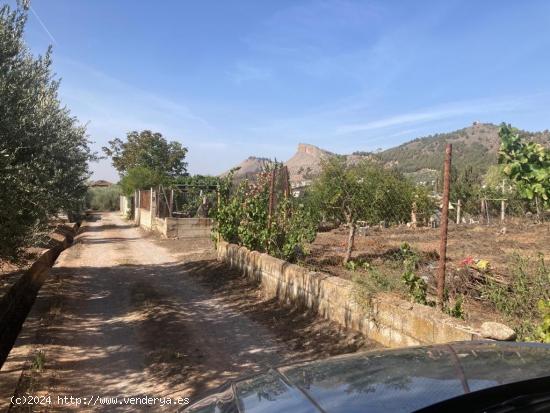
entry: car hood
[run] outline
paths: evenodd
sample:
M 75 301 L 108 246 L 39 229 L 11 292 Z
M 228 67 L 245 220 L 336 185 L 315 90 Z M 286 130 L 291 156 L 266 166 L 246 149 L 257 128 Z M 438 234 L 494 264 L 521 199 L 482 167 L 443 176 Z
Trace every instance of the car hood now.
M 460 342 L 451 344 L 349 354 L 319 361 L 307 362 L 274 368 L 262 374 L 229 383 L 217 392 L 189 407 L 184 411 L 205 413 L 224 412 L 320 412 L 364 412 L 413 411 L 467 393 L 503 384 L 531 379 L 550 375 L 550 346 L 524 343 L 474 342 Z

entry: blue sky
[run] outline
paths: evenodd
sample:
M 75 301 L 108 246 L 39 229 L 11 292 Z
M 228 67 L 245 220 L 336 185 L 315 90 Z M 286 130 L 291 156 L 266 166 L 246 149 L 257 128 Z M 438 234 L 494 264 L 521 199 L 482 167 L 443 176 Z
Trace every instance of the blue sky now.
M 527 130 L 549 129 L 550 120 L 550 1 L 356 1 L 338 0 L 316 1 L 226 1 L 34 0 L 25 37 L 33 52 L 41 53 L 52 43 L 55 70 L 62 79 L 60 92 L 62 100 L 81 121 L 87 125 L 96 150 L 113 137 L 122 137 L 129 130 L 153 129 L 188 146 L 190 173 L 218 174 L 251 155 L 288 159 L 301 141 L 341 153 L 390 147 L 419 136 L 458 129 L 477 121 L 498 123 L 504 120 Z M 93 165 L 94 178 L 116 180 L 117 176 L 107 160 Z

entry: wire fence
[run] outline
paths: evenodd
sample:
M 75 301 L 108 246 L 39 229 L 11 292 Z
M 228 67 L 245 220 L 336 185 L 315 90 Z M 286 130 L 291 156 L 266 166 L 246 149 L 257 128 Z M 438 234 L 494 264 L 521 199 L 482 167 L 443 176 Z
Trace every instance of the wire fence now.
M 181 184 L 168 187 L 158 187 L 158 200 L 157 217 L 162 218 L 169 217 L 182 218 L 203 217 L 201 218 L 211 217 L 218 203 L 218 185 Z

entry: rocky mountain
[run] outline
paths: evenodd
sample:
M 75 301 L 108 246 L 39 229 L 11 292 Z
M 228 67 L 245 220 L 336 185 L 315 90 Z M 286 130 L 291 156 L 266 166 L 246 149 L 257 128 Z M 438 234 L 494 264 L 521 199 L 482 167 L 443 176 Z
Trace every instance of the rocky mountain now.
M 284 163 L 289 169 L 290 180 L 292 184 L 297 185 L 301 182 L 308 181 L 318 175 L 321 169 L 321 161 L 327 157 L 333 155 L 332 153 L 312 145 L 300 143 L 295 154 L 290 159 Z M 235 180 L 240 180 L 252 177 L 259 172 L 266 169 L 273 161 L 267 158 L 262 158 L 251 156 L 236 166 L 237 170 L 234 173 Z M 227 176 L 228 170 L 220 176 Z
M 335 154 L 319 148 L 313 145 L 300 143 L 298 146 L 297 151 L 285 164 L 288 168 L 290 177 L 291 184 L 297 184 L 301 182 L 308 181 L 312 179 L 320 173 L 322 160 Z
M 234 179 L 239 180 L 252 177 L 258 173 L 266 169 L 270 165 L 272 164 L 272 160 L 265 158 L 250 156 L 239 164 L 232 168 L 233 169 L 238 168 L 234 173 Z M 227 176 L 231 171 L 227 171 L 220 175 L 222 177 Z

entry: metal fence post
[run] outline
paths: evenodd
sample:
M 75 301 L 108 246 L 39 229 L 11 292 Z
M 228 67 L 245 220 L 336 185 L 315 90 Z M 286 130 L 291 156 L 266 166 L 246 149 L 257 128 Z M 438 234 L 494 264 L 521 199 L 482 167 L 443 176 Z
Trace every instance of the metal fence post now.
M 449 200 L 450 186 L 450 175 L 452 152 L 452 144 L 447 144 L 444 169 L 443 203 L 442 208 L 440 237 L 440 254 L 437 281 L 437 291 L 436 304 L 438 309 L 443 310 L 444 306 L 445 276 L 446 270 L 446 253 L 447 247 L 448 225 Z

